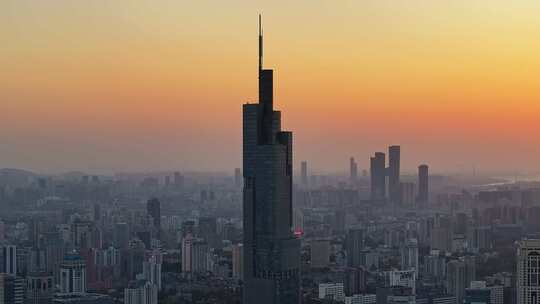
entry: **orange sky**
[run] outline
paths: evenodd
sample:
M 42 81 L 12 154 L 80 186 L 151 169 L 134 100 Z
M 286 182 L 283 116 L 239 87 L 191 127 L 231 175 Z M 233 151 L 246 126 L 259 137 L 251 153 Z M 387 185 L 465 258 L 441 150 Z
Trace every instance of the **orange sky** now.
M 315 171 L 346 170 L 348 156 L 355 156 L 362 168 L 367 168 L 370 153 L 392 144 L 402 144 L 404 170 L 411 171 L 420 162 L 429 163 L 434 171 L 461 171 L 476 166 L 477 170 L 540 171 L 540 35 L 539 2 L 531 0 L 514 1 L 490 0 L 435 1 L 375 0 L 353 1 L 188 1 L 51 1 L 3 0 L 0 6 L 0 167 L 20 167 L 46 172 L 73 170 L 108 172 L 115 170 L 181 169 L 226 170 L 241 164 L 241 103 L 257 100 L 257 13 L 263 12 L 265 35 L 265 65 L 276 70 L 276 106 L 283 111 L 284 126 L 295 133 L 295 160 L 307 159 Z

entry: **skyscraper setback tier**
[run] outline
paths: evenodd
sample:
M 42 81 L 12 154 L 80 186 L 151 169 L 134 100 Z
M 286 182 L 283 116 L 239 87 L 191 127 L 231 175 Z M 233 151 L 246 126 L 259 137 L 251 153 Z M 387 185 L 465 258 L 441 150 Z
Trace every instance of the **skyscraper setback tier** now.
M 292 213 L 292 132 L 281 131 L 281 112 L 273 110 L 273 70 L 262 68 L 262 32 L 259 23 L 259 104 L 244 104 L 243 109 L 243 147 L 244 193 L 243 211 L 244 227 L 244 273 L 243 304 L 283 303 L 300 303 L 300 244 L 293 234 Z

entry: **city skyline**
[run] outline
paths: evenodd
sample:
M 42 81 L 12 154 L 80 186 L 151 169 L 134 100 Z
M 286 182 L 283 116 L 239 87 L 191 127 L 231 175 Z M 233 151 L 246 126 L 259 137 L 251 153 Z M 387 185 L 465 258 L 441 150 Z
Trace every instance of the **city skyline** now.
M 239 111 L 237 105 L 256 100 L 252 53 L 254 13 L 262 11 L 273 26 L 265 35 L 270 43 L 268 58 L 278 67 L 278 107 L 288 113 L 283 126 L 296 131 L 296 159 L 308 160 L 314 170 L 327 171 L 338 167 L 347 172 L 347 158 L 354 156 L 360 169 L 369 168 L 369 154 L 394 144 L 404 146 L 403 171 L 414 173 L 417 163 L 426 162 L 437 172 L 464 172 L 519 171 L 538 172 L 540 168 L 536 160 L 540 147 L 533 139 L 540 112 L 536 53 L 540 47 L 531 38 L 538 23 L 533 12 L 540 4 L 531 0 L 514 3 L 495 1 L 436 3 L 421 1 L 412 3 L 350 2 L 335 6 L 323 1 L 294 3 L 256 4 L 239 1 L 231 7 L 218 3 L 183 4 L 163 2 L 89 4 L 60 1 L 53 3 L 7 1 L 0 4 L 1 33 L 11 42 L 4 48 L 0 61 L 6 68 L 0 71 L 0 111 L 5 117 L 0 124 L 0 135 L 3 139 L 0 155 L 0 167 L 15 167 L 50 173 L 78 170 L 96 172 L 163 170 L 172 168 L 228 171 L 241 164 Z M 202 153 L 217 145 L 220 153 Z

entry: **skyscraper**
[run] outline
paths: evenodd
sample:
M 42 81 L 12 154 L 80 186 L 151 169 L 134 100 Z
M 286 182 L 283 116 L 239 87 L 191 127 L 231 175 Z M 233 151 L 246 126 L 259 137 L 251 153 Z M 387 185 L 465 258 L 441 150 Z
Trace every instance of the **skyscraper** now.
M 64 260 L 60 267 L 60 293 L 85 293 L 87 285 L 86 282 L 86 267 L 85 260 L 79 255 L 75 253 L 70 253 L 65 256 Z
M 156 233 L 156 239 L 160 239 L 161 222 L 160 207 L 160 201 L 156 198 L 151 198 L 147 203 L 147 211 L 148 215 L 152 216 L 153 222 L 153 226 Z
M 356 185 L 358 176 L 358 169 L 357 164 L 353 156 L 350 159 L 350 181 L 351 185 Z
M 307 162 L 308 161 L 302 161 L 301 164 L 301 182 L 302 186 L 306 187 L 308 183 Z
M 401 264 L 402 270 L 407 270 L 414 269 L 418 272 L 419 269 L 418 243 L 417 239 L 411 238 L 406 241 L 404 245 L 401 249 Z
M 423 164 L 418 167 L 418 203 L 421 207 L 425 207 L 428 201 L 429 197 L 429 170 L 428 165 Z
M 389 196 L 390 202 L 393 204 L 398 204 L 400 200 L 400 146 L 389 146 L 389 167 L 388 165 Z
M 386 186 L 386 181 L 385 154 L 381 152 L 376 152 L 374 156 L 370 158 L 371 190 L 371 199 L 376 200 L 382 200 L 385 198 Z
M 234 174 L 235 182 L 235 186 L 237 187 L 241 187 L 242 185 L 242 176 L 241 169 L 239 168 L 235 168 L 235 176 Z
M 540 273 L 540 239 L 522 239 L 519 245 L 517 256 L 517 304 L 538 303 L 540 294 L 540 284 L 538 284 L 538 273 Z
M 244 232 L 244 273 L 243 304 L 283 303 L 300 303 L 300 243 L 293 234 L 292 217 L 292 132 L 281 131 L 281 112 L 273 110 L 273 69 L 262 69 L 262 31 L 259 16 L 259 104 L 244 104 L 243 109 L 243 148 L 244 188 L 243 218 Z

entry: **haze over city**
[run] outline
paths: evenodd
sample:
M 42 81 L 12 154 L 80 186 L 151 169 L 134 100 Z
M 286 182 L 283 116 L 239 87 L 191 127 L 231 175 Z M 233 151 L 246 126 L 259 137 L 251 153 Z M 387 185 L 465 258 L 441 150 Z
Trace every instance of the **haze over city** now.
M 287 114 L 283 119 L 284 128 L 295 131 L 295 158 L 308 160 L 317 172 L 346 172 L 348 156 L 355 156 L 361 169 L 368 169 L 370 153 L 396 143 L 403 147 L 403 171 L 414 173 L 419 162 L 428 162 L 434 172 L 472 173 L 537 173 L 540 142 L 534 138 L 540 126 L 540 68 L 537 12 L 540 8 L 539 1 L 341 1 L 275 1 L 271 2 L 219 1 L 91 1 L 7 1 L 0 2 L 0 34 L 2 38 L 0 80 L 0 166 L 26 169 L 44 173 L 56 173 L 78 170 L 93 173 L 162 170 L 226 171 L 241 164 L 241 103 L 257 102 L 254 17 L 258 11 L 265 14 L 266 59 L 275 69 L 276 81 L 275 104 Z
M 536 137 L 540 126 L 539 1 L 436 0 L 290 1 L 79 1 L 3 0 L 0 7 L 0 304 L 540 304 L 540 143 Z

